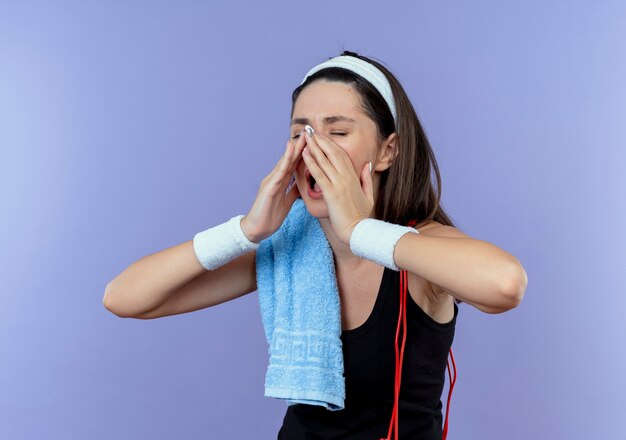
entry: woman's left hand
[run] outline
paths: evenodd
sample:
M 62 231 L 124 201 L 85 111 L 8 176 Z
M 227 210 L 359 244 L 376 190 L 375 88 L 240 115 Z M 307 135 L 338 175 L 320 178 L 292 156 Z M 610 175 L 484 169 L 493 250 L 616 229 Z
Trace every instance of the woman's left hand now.
M 329 218 L 335 232 L 341 241 L 349 245 L 351 233 L 358 222 L 370 216 L 374 203 L 373 186 L 370 171 L 370 162 L 366 163 L 360 172 L 360 176 L 356 175 L 352 162 L 346 151 L 331 139 L 316 132 L 311 135 L 304 129 L 307 144 L 303 152 L 303 158 L 307 167 L 323 192 L 323 196 L 328 208 Z

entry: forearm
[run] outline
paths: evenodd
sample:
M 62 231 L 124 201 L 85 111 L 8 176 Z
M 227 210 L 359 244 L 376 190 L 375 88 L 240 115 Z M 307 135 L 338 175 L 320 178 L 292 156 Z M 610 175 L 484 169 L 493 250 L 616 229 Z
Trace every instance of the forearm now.
M 397 243 L 394 252 L 394 260 L 398 267 L 413 273 L 453 293 L 456 298 L 465 302 L 483 305 L 493 309 L 507 310 L 519 304 L 526 278 L 524 270 L 515 257 L 494 245 L 484 241 L 470 238 L 445 237 L 422 234 L 404 234 Z
M 207 271 L 217 270 L 238 257 L 260 245 L 249 241 L 241 224 L 242 215 L 238 215 L 225 222 L 197 233 L 193 239 L 142 258 L 132 264 L 106 286 L 103 301 L 105 307 L 120 316 L 136 316 L 153 310 L 162 305 L 189 282 Z
M 195 256 L 191 239 L 185 242 L 143 257 L 136 261 L 126 268 L 110 282 L 106 286 L 103 301 L 106 308 L 121 316 L 134 316 L 157 307 L 164 302 L 178 289 L 205 271 Z

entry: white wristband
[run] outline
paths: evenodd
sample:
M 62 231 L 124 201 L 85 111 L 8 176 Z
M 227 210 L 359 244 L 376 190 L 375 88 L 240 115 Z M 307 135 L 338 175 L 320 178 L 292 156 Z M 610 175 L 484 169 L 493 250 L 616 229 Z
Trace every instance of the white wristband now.
M 239 256 L 257 248 L 261 244 L 252 242 L 245 236 L 241 227 L 241 219 L 245 216 L 242 214 L 231 218 L 230 220 L 219 225 L 197 233 L 193 239 L 193 247 L 197 258 L 204 268 L 208 270 L 212 270 L 225 264 Z
M 350 238 L 350 248 L 354 255 L 365 258 L 396 271 L 401 270 L 395 263 L 393 256 L 394 250 L 397 243 L 402 236 L 407 233 L 414 233 L 419 234 L 419 231 L 411 227 L 399 225 L 372 218 L 367 218 L 360 221 L 354 228 Z

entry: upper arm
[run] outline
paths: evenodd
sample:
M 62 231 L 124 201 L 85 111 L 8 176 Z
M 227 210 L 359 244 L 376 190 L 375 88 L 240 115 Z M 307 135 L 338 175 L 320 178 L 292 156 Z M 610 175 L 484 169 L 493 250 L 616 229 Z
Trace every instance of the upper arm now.
M 256 275 L 256 250 L 252 250 L 213 270 L 206 270 L 173 293 L 166 301 L 156 308 L 137 316 L 140 319 L 151 319 L 190 312 L 220 304 L 240 297 L 257 290 Z

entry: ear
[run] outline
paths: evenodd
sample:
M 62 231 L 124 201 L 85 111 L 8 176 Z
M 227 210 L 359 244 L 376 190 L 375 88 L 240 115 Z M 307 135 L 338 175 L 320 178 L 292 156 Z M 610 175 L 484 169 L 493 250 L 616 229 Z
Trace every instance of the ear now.
M 375 170 L 379 172 L 383 171 L 389 168 L 395 159 L 399 152 L 397 145 L 398 138 L 395 132 L 388 136 L 386 140 L 384 140 L 379 149 L 378 159 L 376 163 Z

